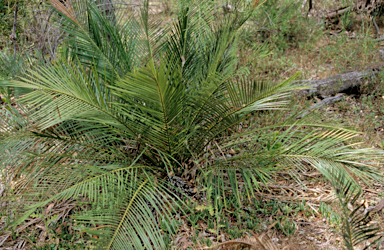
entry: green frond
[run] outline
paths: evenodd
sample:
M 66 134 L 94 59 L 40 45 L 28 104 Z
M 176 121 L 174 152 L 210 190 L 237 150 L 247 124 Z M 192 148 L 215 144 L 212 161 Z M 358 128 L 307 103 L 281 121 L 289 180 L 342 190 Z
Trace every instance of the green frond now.
M 316 169 L 326 177 L 330 182 L 334 181 L 334 177 L 328 173 L 336 172 L 343 174 L 344 178 L 355 185 L 358 185 L 355 180 L 355 176 L 363 180 L 368 184 L 374 182 L 383 182 L 383 175 L 379 167 L 378 160 L 382 160 L 383 151 L 371 148 L 365 149 L 354 149 L 353 144 L 349 142 L 359 133 L 335 129 L 316 129 L 310 130 L 301 126 L 297 126 L 291 125 L 281 130 L 280 125 L 276 125 L 273 131 L 269 130 L 265 131 L 261 130 L 256 133 L 243 135 L 243 138 L 228 142 L 228 144 L 222 143 L 220 148 L 213 147 L 210 152 L 211 157 L 224 151 L 235 148 L 241 151 L 234 155 L 224 156 L 205 168 L 205 175 L 209 176 L 228 175 L 234 195 L 238 193 L 238 185 L 232 184 L 240 177 L 235 174 L 240 173 L 241 178 L 244 183 L 244 191 L 251 197 L 254 189 L 259 187 L 258 182 L 262 182 L 265 184 L 273 180 L 272 176 L 277 171 L 285 170 L 291 173 L 293 178 L 300 183 L 300 173 L 312 169 Z
M 381 229 L 370 224 L 373 219 L 370 211 L 366 211 L 363 204 L 358 204 L 358 200 L 362 194 L 361 188 L 353 182 L 341 172 L 331 170 L 328 174 L 331 178 L 331 183 L 333 186 L 342 210 L 341 214 L 343 226 L 341 231 L 347 249 L 352 250 L 359 244 L 369 240 L 374 240 L 363 249 L 366 249 L 380 242 L 382 238 L 382 234 Z M 349 210 L 349 206 L 354 207 Z

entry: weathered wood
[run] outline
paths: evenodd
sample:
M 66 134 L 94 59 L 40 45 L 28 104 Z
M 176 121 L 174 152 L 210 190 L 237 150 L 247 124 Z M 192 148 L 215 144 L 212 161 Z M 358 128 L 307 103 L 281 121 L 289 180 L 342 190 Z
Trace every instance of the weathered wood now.
M 380 35 L 380 31 L 375 20 L 375 17 L 380 16 L 384 14 L 384 0 L 357 0 L 352 5 L 352 3 L 348 6 L 343 7 L 333 11 L 325 15 L 325 25 L 333 28 L 344 29 L 338 26 L 341 24 L 341 16 L 345 13 L 350 11 L 355 13 L 360 14 L 364 13 L 370 15 L 372 18 L 372 22 L 378 34 Z
M 384 197 L 373 209 L 374 213 L 375 212 L 381 211 L 384 207 Z
M 373 81 L 374 77 L 380 72 L 380 69 L 370 69 L 365 71 L 357 72 L 351 72 L 338 75 L 330 78 L 318 80 L 307 80 L 299 81 L 298 84 L 308 86 L 308 88 L 304 89 L 298 91 L 298 94 L 304 96 L 312 96 L 310 95 L 319 96 L 326 98 L 332 96 L 338 93 L 344 93 L 353 88 L 358 87 L 367 82 Z
M 326 18 L 330 19 L 335 17 L 336 16 L 340 16 L 344 13 L 352 9 L 351 6 L 346 6 L 327 14 L 326 17 Z
M 308 114 L 313 110 L 321 107 L 325 105 L 328 105 L 341 100 L 345 98 L 345 96 L 341 94 L 335 96 L 326 98 L 319 102 L 312 105 L 306 110 L 300 114 L 300 115 L 296 117 L 296 119 L 300 119 Z
M 376 213 L 380 211 L 384 208 L 384 197 L 376 206 L 372 207 L 372 206 L 367 208 L 364 210 L 364 214 L 368 213 L 368 212 L 372 214 Z

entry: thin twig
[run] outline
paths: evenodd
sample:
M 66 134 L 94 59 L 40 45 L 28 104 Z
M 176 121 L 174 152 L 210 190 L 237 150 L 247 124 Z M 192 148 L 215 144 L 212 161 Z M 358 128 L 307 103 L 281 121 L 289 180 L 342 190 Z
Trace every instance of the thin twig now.
M 14 50 L 14 59 L 16 62 L 16 47 L 17 33 L 16 35 L 17 21 L 18 5 L 16 4 L 14 12 L 14 18 L 12 34 L 11 34 L 10 38 L 13 44 Z
M 373 15 L 372 20 L 372 21 L 374 25 L 378 35 L 380 36 L 381 34 L 378 26 L 375 20 L 375 18 Z
M 226 157 L 224 153 L 216 141 L 214 141 L 214 142 L 218 148 L 224 158 L 225 161 L 227 162 L 227 161 Z
M 384 40 L 384 37 L 381 37 L 372 41 L 376 42 L 379 42 Z

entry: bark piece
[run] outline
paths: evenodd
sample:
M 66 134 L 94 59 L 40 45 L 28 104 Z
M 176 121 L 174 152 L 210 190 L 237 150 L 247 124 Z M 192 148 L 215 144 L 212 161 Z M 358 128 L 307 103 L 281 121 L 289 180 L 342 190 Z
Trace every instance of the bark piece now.
M 335 102 L 339 101 L 345 98 L 345 96 L 341 94 L 335 96 L 326 98 L 319 102 L 312 105 L 305 111 L 303 113 L 296 117 L 296 119 L 300 119 L 305 116 L 313 110 L 321 107 L 325 105 L 331 104 Z
M 308 88 L 304 89 L 298 91 L 299 95 L 308 96 L 314 95 L 316 96 L 320 96 L 324 98 L 334 95 L 338 93 L 344 93 L 353 88 L 358 87 L 367 82 L 372 80 L 380 71 L 380 69 L 371 69 L 363 71 L 358 72 L 358 71 L 341 74 L 330 78 L 318 80 L 307 80 L 299 81 L 298 84 L 308 86 Z

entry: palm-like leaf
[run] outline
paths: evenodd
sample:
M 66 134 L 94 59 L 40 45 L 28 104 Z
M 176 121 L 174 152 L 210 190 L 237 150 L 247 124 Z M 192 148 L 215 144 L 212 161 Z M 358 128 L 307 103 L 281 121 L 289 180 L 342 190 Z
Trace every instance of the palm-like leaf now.
M 360 243 L 373 239 L 370 245 L 368 245 L 363 249 L 367 249 L 372 246 L 381 241 L 382 237 L 380 228 L 369 225 L 373 218 L 370 212 L 364 210 L 364 204 L 357 204 L 358 199 L 360 198 L 362 193 L 361 188 L 345 177 L 344 173 L 329 169 L 328 174 L 333 177 L 331 182 L 334 188 L 342 209 L 342 224 L 343 222 L 342 234 L 346 248 L 352 250 Z M 349 206 L 353 206 L 353 209 L 349 210 Z

